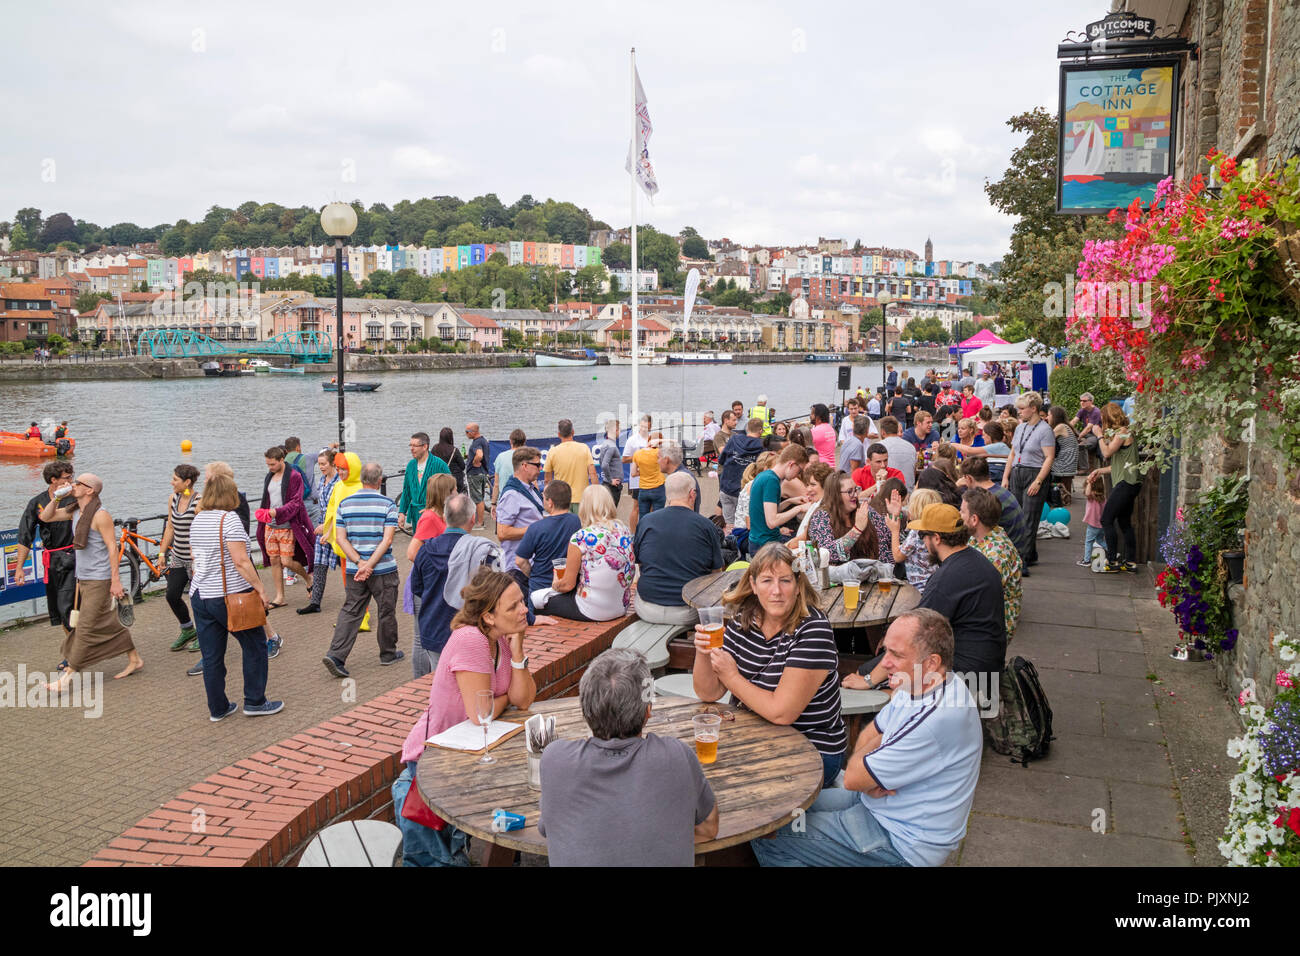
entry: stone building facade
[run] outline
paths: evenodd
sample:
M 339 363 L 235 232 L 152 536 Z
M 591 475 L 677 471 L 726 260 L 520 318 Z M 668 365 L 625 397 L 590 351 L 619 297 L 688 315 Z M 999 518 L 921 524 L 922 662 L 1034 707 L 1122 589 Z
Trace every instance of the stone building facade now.
M 1181 180 L 1209 170 L 1204 156 L 1212 147 L 1240 159 L 1257 158 L 1262 168 L 1300 153 L 1300 3 L 1287 0 L 1117 0 L 1113 9 L 1155 18 L 1158 28 L 1173 27 L 1179 36 L 1199 46 L 1196 57 L 1183 57 L 1176 171 Z M 1187 504 L 1223 474 L 1250 473 L 1245 586 L 1229 589 L 1239 639 L 1235 652 L 1219 656 L 1215 664 L 1221 681 L 1235 696 L 1245 678 L 1253 678 L 1263 695 L 1270 694 L 1279 663 L 1270 644 L 1275 632 L 1300 633 L 1300 470 L 1290 467 L 1283 452 L 1264 441 L 1244 443 L 1228 434 L 1200 449 L 1183 449 L 1177 480 L 1177 500 Z

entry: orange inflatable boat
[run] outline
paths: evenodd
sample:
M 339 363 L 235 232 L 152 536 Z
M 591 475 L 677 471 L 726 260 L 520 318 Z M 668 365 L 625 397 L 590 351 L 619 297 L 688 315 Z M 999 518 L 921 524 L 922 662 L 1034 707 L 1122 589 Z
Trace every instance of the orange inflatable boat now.
M 73 454 L 75 447 L 75 439 L 65 438 L 53 443 L 49 443 L 30 437 L 23 433 L 0 431 L 0 457 L 30 457 L 39 458 L 54 457 L 60 454 Z

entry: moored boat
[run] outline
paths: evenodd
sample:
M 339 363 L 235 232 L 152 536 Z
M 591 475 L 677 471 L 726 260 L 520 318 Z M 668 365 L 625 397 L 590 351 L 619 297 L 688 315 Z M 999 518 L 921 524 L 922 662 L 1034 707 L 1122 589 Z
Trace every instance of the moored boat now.
M 305 370 L 300 366 L 283 367 L 271 366 L 268 371 L 272 373 L 287 374 L 296 374 L 301 375 L 305 374 Z
M 659 353 L 648 347 L 644 347 L 637 352 L 637 365 L 664 365 L 668 363 L 668 355 Z M 630 352 L 611 352 L 607 353 L 610 365 L 617 365 L 630 366 L 632 362 L 632 356 Z
M 536 367 L 594 366 L 598 363 L 595 353 L 590 350 L 555 352 L 535 352 L 534 361 Z
M 672 365 L 705 364 L 717 364 L 730 363 L 734 360 L 732 353 L 712 351 L 700 351 L 698 352 L 689 352 L 669 353 L 667 364 Z
M 201 367 L 205 376 L 212 377 L 220 377 L 221 373 L 221 363 L 214 361 L 203 363 Z
M 374 392 L 380 387 L 382 383 L 376 382 L 359 382 L 345 381 L 343 388 L 344 393 Z M 332 381 L 327 383 L 322 383 L 322 389 L 327 392 L 338 393 L 338 387 L 337 382 Z
M 844 361 L 844 357 L 838 353 L 808 353 L 805 357 L 805 362 L 840 362 Z

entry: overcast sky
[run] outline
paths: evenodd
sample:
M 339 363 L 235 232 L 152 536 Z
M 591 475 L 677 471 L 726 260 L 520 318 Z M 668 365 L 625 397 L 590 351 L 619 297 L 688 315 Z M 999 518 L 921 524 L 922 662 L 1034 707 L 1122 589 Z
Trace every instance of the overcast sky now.
M 444 193 L 469 198 L 493 191 L 508 205 L 524 193 L 574 202 L 617 227 L 629 220 L 629 189 L 623 166 L 630 130 L 629 47 L 634 46 L 654 128 L 649 150 L 662 188 L 652 207 L 642 199 L 640 220 L 672 232 L 690 224 L 706 237 L 765 244 L 811 242 L 822 236 L 920 249 L 932 235 L 937 258 L 994 260 L 1006 252 L 1011 222 L 988 206 L 982 183 L 1000 176 L 1018 139 L 1004 125 L 1008 117 L 1038 105 L 1057 108 L 1056 42 L 1106 12 L 1106 2 L 1042 0 L 1017 5 L 972 0 L 836 3 L 477 3 L 114 3 L 25 4 L 5 11 L 7 93 L 0 101 L 6 143 L 0 153 L 0 220 L 29 205 L 106 225 L 127 220 L 144 226 L 202 217 L 208 207 L 254 201 L 319 207 L 335 198 L 387 203 Z

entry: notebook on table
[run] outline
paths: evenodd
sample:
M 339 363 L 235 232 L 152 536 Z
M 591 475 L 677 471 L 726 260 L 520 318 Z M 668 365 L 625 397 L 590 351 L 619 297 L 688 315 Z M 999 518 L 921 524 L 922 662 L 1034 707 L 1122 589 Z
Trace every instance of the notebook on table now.
M 426 746 L 431 746 L 460 751 L 481 753 L 483 749 L 484 733 L 482 724 L 467 719 L 426 740 Z M 524 727 L 522 723 L 502 720 L 493 720 L 487 727 L 488 750 L 492 749 L 505 740 L 523 731 Z

